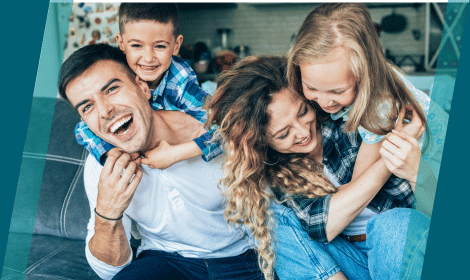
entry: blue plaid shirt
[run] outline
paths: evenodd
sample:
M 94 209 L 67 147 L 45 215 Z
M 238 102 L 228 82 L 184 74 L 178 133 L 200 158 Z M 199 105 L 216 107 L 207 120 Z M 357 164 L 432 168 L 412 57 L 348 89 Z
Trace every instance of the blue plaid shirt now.
M 189 65 L 181 58 L 173 56 L 172 61 L 162 80 L 157 89 L 151 91 L 150 105 L 155 110 L 164 110 L 181 111 L 190 115 L 197 119 L 202 125 L 207 121 L 207 112 L 201 108 L 208 94 L 203 90 L 199 86 L 196 75 Z M 103 165 L 105 161 L 104 154 L 114 147 L 97 136 L 89 129 L 85 122 L 81 121 L 75 128 L 76 140 L 79 144 L 83 146 Z M 223 146 L 221 142 L 206 142 L 212 139 L 214 130 L 211 130 L 194 140 L 203 153 L 202 157 L 205 161 L 209 161 L 223 152 Z
M 323 145 L 323 157 L 322 162 L 330 172 L 338 181 L 342 185 L 350 182 L 351 180 L 358 151 L 362 141 L 362 139 L 357 131 L 344 133 L 345 122 L 340 119 L 335 121 L 331 120 L 322 125 Z M 302 226 L 311 238 L 319 242 L 328 243 L 326 232 L 326 227 L 329 205 L 332 194 L 316 199 L 308 199 L 296 196 L 291 200 L 287 200 L 284 204 L 292 209 L 300 221 Z M 367 207 L 377 213 L 381 213 L 393 208 L 402 207 L 411 208 L 414 200 L 414 196 L 409 182 L 405 180 L 392 175 L 373 199 Z

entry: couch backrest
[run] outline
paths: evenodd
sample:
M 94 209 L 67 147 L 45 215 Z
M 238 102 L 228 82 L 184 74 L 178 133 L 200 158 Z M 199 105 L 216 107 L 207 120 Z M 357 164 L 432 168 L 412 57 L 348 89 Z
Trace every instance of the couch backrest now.
M 61 99 L 57 99 L 54 112 L 47 154 L 37 155 L 30 155 L 25 151 L 23 157 L 33 156 L 45 158 L 45 163 L 42 182 L 33 233 L 56 236 L 74 239 L 85 239 L 87 230 L 86 227 L 90 214 L 88 201 L 85 193 L 83 181 L 83 170 L 87 152 L 83 147 L 76 143 L 74 133 L 74 127 L 80 120 L 78 113 L 65 101 Z M 41 102 L 33 102 L 33 106 L 41 106 Z

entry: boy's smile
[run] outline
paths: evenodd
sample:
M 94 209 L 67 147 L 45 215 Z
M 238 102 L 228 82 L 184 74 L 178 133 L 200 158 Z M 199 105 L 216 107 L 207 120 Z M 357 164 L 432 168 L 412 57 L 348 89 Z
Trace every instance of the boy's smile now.
M 148 83 L 150 88 L 155 89 L 159 84 L 164 74 L 171 64 L 173 54 L 177 56 L 184 37 L 180 34 L 176 39 L 173 34 L 173 25 L 171 21 L 167 23 L 162 23 L 151 20 L 142 20 L 125 23 L 122 34 L 117 34 L 117 40 L 120 48 L 125 54 L 129 66 L 140 78 Z

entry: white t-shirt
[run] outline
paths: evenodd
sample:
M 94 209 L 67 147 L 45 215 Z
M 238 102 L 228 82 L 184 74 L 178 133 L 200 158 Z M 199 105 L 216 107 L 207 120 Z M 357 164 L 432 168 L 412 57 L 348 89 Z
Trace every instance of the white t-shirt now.
M 374 212 L 366 207 L 342 232 L 344 235 L 351 236 L 356 235 L 365 234 L 366 232 L 367 221 L 374 216 L 378 214 Z M 325 165 L 323 171 L 323 172 L 335 187 L 339 187 L 341 185 L 340 184 L 334 176 L 330 173 L 326 167 Z
M 199 157 L 177 163 L 165 170 L 151 169 L 143 165 L 145 172 L 139 185 L 129 206 L 124 213 L 123 222 L 127 237 L 131 239 L 131 232 L 134 237 L 142 240 L 141 245 L 138 249 L 137 254 L 144 250 L 159 250 L 169 252 L 177 252 L 184 257 L 197 258 L 216 258 L 236 256 L 251 248 L 253 244 L 247 234 L 245 229 L 241 230 L 234 226 L 230 227 L 224 217 L 225 206 L 218 184 L 222 176 L 222 167 L 223 157 L 220 156 L 206 163 Z M 96 204 L 98 180 L 102 167 L 93 157 L 89 156 L 86 161 L 84 175 L 86 192 L 90 203 L 91 217 L 88 224 L 88 232 L 86 240 L 86 256 L 90 265 L 100 277 L 107 279 L 111 278 L 124 267 L 130 263 L 131 259 L 124 265 L 120 267 L 114 267 L 98 260 L 91 253 L 88 246 L 90 240 L 94 234 L 95 215 L 93 211 Z

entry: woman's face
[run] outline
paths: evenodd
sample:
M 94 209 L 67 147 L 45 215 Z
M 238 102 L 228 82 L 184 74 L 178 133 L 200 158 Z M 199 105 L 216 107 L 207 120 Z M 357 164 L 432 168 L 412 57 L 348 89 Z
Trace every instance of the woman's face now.
M 321 134 L 316 125 L 316 115 L 310 104 L 304 99 L 292 93 L 287 89 L 283 89 L 278 93 L 274 95 L 273 100 L 268 107 L 268 111 L 271 116 L 266 131 L 268 142 L 271 148 L 281 153 L 311 153 L 322 147 L 321 143 Z

